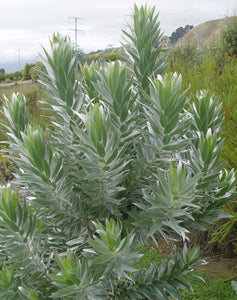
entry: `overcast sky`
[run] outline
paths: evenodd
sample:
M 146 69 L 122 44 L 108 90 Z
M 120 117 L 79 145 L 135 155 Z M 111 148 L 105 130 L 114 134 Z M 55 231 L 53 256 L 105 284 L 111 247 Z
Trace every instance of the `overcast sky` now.
M 8 61 L 24 61 L 28 59 L 32 61 L 38 60 L 38 53 L 41 52 L 41 45 L 47 47 L 49 38 L 53 33 L 58 31 L 63 34 L 69 34 L 74 42 L 74 32 L 69 30 L 74 28 L 74 20 L 68 17 L 84 18 L 78 21 L 78 28 L 85 32 L 78 32 L 78 43 L 83 51 L 88 52 L 100 49 L 104 49 L 110 45 L 119 46 L 121 39 L 121 28 L 125 28 L 125 24 L 129 21 L 134 2 L 129 0 L 51 0 L 0 0 L 0 9 L 1 13 L 0 24 L 0 63 Z M 158 1 L 150 0 L 142 1 L 138 0 L 134 3 L 141 5 L 146 3 L 151 6 L 155 5 L 160 14 L 161 27 L 164 33 L 169 35 L 177 28 L 187 24 L 195 26 L 205 21 L 223 18 L 226 16 L 233 15 L 237 8 L 237 0 L 162 0 Z

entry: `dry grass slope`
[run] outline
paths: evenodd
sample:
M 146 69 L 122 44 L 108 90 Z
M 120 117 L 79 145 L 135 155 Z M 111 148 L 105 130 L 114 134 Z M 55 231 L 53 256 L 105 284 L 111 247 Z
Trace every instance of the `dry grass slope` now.
M 196 26 L 185 35 L 183 39 L 183 42 L 196 41 L 200 42 L 204 45 L 209 45 L 212 41 L 216 41 L 219 38 L 221 30 L 223 27 L 225 23 L 225 19 L 219 19 L 215 20 L 209 21 L 203 23 Z

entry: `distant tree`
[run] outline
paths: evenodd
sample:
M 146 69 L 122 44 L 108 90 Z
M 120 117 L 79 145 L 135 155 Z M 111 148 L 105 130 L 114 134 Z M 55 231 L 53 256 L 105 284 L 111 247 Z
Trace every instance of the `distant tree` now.
M 5 74 L 5 69 L 4 68 L 0 68 L 0 74 Z
M 189 31 L 195 26 L 192 25 L 186 25 L 184 28 L 185 35 L 188 31 Z
M 91 55 L 100 53 L 102 50 L 98 49 L 97 51 L 92 51 L 87 54 L 87 55 Z
M 34 63 L 28 64 L 30 63 L 26 63 L 24 69 L 22 73 L 22 78 L 25 80 L 30 80 L 31 78 L 31 73 L 32 69 L 35 65 Z
M 193 28 L 193 25 L 186 25 L 184 28 L 182 27 L 177 28 L 171 35 L 170 40 L 172 44 L 175 43 L 181 38 L 190 30 Z
M 5 74 L 0 73 L 0 82 L 4 82 L 5 80 Z
M 177 28 L 174 32 L 172 32 L 170 39 L 172 44 L 177 42 L 179 38 L 180 39 L 183 35 L 183 27 L 181 27 Z

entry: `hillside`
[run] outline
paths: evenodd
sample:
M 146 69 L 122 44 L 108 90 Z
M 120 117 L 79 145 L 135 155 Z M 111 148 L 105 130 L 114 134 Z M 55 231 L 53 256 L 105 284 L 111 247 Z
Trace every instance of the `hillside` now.
M 183 37 L 182 41 L 184 42 L 193 41 L 197 41 L 202 44 L 204 45 L 208 45 L 209 44 L 213 41 L 218 39 L 221 31 L 225 23 L 225 19 L 216 19 L 218 20 L 213 20 L 202 23 L 196 26 L 192 29 Z

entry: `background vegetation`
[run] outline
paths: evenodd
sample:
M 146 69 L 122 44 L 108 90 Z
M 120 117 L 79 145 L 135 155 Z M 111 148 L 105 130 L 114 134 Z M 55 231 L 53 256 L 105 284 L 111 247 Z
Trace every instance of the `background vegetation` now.
M 212 93 L 218 96 L 222 105 L 222 109 L 225 115 L 224 128 L 222 135 L 225 140 L 225 144 L 221 154 L 221 159 L 226 162 L 229 169 L 237 167 L 237 113 L 237 58 L 236 54 L 237 48 L 237 17 L 234 16 L 225 20 L 209 22 L 204 24 L 197 29 L 189 32 L 187 37 L 170 50 L 168 55 L 169 71 L 181 73 L 183 80 L 183 88 L 184 90 L 190 86 L 190 90 L 194 96 L 199 90 L 207 89 Z M 221 242 L 223 247 L 216 247 L 219 252 L 226 251 L 232 253 L 237 251 L 237 220 L 236 216 L 237 208 L 236 202 L 226 207 L 226 210 L 233 215 L 232 219 L 214 226 L 210 231 L 215 230 L 210 240 L 213 242 Z M 206 28 L 209 28 L 214 38 L 207 34 Z M 200 41 L 197 35 L 198 31 L 200 35 Z

